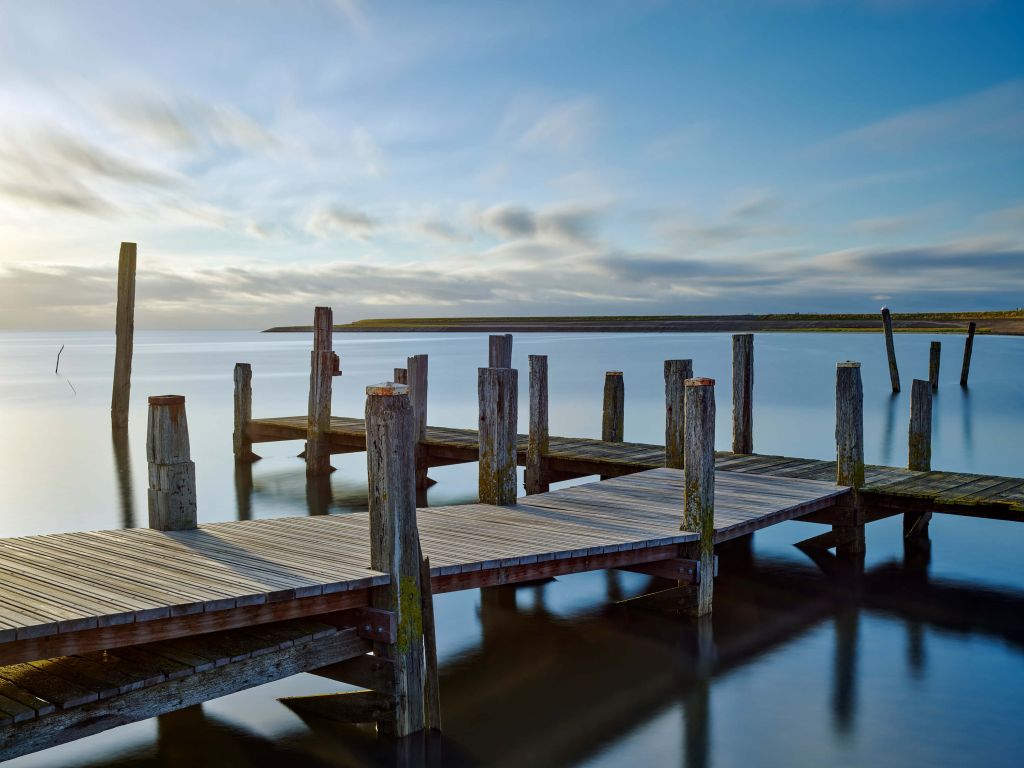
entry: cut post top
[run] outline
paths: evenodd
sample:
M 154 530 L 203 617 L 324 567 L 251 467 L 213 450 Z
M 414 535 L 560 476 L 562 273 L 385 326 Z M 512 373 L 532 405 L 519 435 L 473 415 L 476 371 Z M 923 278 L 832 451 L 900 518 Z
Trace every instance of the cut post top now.
M 157 396 L 149 396 L 148 401 L 149 405 L 156 406 L 164 406 L 185 405 L 185 397 L 181 395 L 159 395 Z
M 406 384 L 402 384 L 394 382 L 384 382 L 366 386 L 366 396 L 384 396 L 409 395 L 409 386 Z
M 623 376 L 623 372 L 621 371 L 607 371 L 605 376 L 619 376 L 619 377 Z
M 684 383 L 686 387 L 696 387 L 715 386 L 715 379 L 703 377 L 692 378 L 686 379 Z
M 842 361 L 837 363 L 837 368 L 860 368 L 862 363 L 854 361 Z

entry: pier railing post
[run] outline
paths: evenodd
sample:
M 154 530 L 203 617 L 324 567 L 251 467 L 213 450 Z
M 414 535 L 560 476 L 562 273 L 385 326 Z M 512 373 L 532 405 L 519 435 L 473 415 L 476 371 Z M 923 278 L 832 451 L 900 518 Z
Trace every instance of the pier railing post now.
M 602 425 L 602 440 L 606 442 L 622 442 L 624 438 L 624 386 L 623 375 L 621 371 L 610 371 L 605 374 L 603 398 Z
M 190 449 L 184 397 L 179 395 L 150 396 L 147 435 L 147 452 L 149 483 L 148 502 L 150 527 L 157 530 L 184 530 L 197 528 L 197 513 L 195 467 L 190 458 Z
M 426 487 L 429 483 L 427 475 L 428 469 L 426 446 L 424 442 L 426 434 L 428 394 L 428 355 L 423 354 L 407 357 L 407 381 L 409 388 L 409 396 L 413 411 L 415 451 L 416 479 L 416 487 L 421 489 Z
M 849 486 L 853 492 L 848 502 L 838 510 L 833 532 L 837 545 L 837 555 L 856 555 L 864 552 L 864 512 L 857 492 L 865 483 L 863 423 L 863 389 L 859 362 L 846 361 L 837 364 L 836 390 L 836 426 L 837 464 L 836 481 L 838 485 Z
M 512 348 L 513 339 L 512 334 L 489 335 L 489 360 L 488 367 L 493 368 L 511 368 Z
M 393 373 L 393 382 L 399 384 L 408 384 L 408 373 L 407 368 L 401 368 L 395 367 Z
M 968 383 L 974 338 L 976 330 L 976 322 L 970 321 L 968 328 L 967 335 L 965 342 L 963 360 L 960 381 L 961 387 L 966 387 Z
M 252 452 L 252 443 L 249 432 L 252 416 L 252 374 L 251 365 L 247 363 L 236 363 L 234 370 L 234 416 L 233 449 L 236 462 L 251 462 L 261 458 Z
M 137 247 L 135 243 L 122 242 L 120 246 L 119 258 L 115 333 L 116 337 L 115 358 L 111 406 L 111 414 L 112 424 L 116 427 L 122 427 L 128 424 L 130 395 L 130 385 L 133 349 L 136 268 Z
M 908 468 L 917 471 L 930 471 L 931 467 L 932 398 L 932 390 L 929 382 L 915 379 L 912 384 L 910 410 Z
M 549 450 L 548 376 L 548 359 L 546 355 L 529 355 L 529 435 L 525 476 L 525 488 L 527 494 L 543 493 L 549 491 L 549 482 L 545 457 Z
M 732 453 L 749 454 L 753 452 L 752 441 L 752 404 L 754 373 L 754 334 L 737 334 L 732 336 L 733 346 L 732 397 Z
M 478 376 L 479 426 L 479 499 L 481 503 L 499 505 L 514 504 L 517 497 L 517 462 L 518 370 L 511 368 L 480 368 Z
M 692 359 L 664 361 L 665 395 L 666 400 L 665 441 L 666 448 L 665 461 L 666 467 L 682 469 L 684 465 L 685 423 L 685 381 L 693 377 Z
M 305 453 L 307 475 L 327 474 L 333 471 L 330 462 L 330 448 L 328 440 L 331 418 L 332 378 L 340 373 L 338 357 L 332 350 L 333 314 L 331 307 L 315 307 L 313 328 L 314 340 L 311 356 L 311 367 L 308 412 L 307 441 Z
M 895 351 L 893 335 L 893 329 L 890 311 L 887 307 L 882 307 L 881 312 L 885 337 L 892 391 L 895 393 L 900 393 L 900 382 Z
M 698 558 L 700 565 L 695 614 L 699 616 L 712 612 L 714 565 L 714 502 L 715 480 L 715 380 L 708 378 L 690 378 L 685 381 L 685 417 L 684 466 L 683 471 L 684 489 L 682 530 L 699 532 Z
M 937 341 L 932 341 L 930 345 L 929 364 L 929 382 L 932 390 L 937 391 L 939 384 L 939 376 L 941 349 L 941 342 Z
M 365 416 L 369 492 L 368 497 L 370 532 L 370 566 L 391 576 L 390 585 L 373 590 L 372 602 L 375 607 L 397 612 L 398 630 L 395 645 L 377 644 L 374 653 L 393 660 L 396 715 L 395 721 L 377 725 L 382 732 L 400 737 L 422 730 L 424 726 L 424 654 L 422 636 L 421 556 L 416 518 L 414 446 L 415 423 L 407 386 L 387 383 L 368 387 Z

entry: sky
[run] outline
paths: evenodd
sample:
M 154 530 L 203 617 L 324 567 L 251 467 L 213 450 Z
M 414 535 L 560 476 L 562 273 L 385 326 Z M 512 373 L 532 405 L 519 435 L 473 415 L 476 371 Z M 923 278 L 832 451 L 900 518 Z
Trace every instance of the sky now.
M 338 322 L 368 317 L 877 311 L 1009 309 L 1024 305 L 1024 4 L 1017 0 L 589 0 L 585 2 L 405 2 L 345 0 L 0 1 L 0 329 L 111 328 L 119 242 L 138 242 L 137 326 L 144 328 L 252 328 L 310 322 L 314 305 L 332 305 Z

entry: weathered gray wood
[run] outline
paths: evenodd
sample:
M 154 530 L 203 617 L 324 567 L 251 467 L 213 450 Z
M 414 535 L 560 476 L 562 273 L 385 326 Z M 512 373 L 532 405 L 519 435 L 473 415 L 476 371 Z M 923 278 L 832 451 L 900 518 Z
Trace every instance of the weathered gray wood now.
M 968 325 L 968 330 L 965 342 L 963 360 L 960 381 L 961 387 L 966 387 L 968 383 L 974 338 L 976 330 L 976 323 L 972 321 Z
M 837 364 L 836 392 L 836 406 L 837 484 L 859 489 L 864 483 L 863 402 L 863 392 L 859 362 L 845 361 Z
M 547 492 L 550 486 L 545 457 L 550 448 L 549 433 L 548 379 L 548 360 L 546 355 L 529 355 L 529 435 L 525 473 L 525 488 L 527 494 L 533 494 Z
M 478 379 L 479 426 L 479 500 L 483 503 L 499 505 L 515 503 L 517 496 L 517 437 L 516 428 L 518 416 L 518 372 L 515 368 L 479 368 Z
M 608 371 L 605 376 L 602 418 L 602 440 L 606 442 L 624 442 L 624 388 L 623 375 L 621 371 Z
M 413 412 L 415 450 L 416 480 L 417 488 L 426 488 L 429 483 L 427 475 L 428 468 L 426 447 L 423 442 L 425 437 L 427 424 L 428 386 L 428 355 L 422 354 L 409 357 L 407 361 L 407 381 L 409 388 L 409 397 Z
M 716 413 L 714 389 L 715 381 L 709 378 L 692 378 L 685 381 L 685 430 L 683 484 L 683 519 L 681 530 L 700 532 L 698 559 L 700 564 L 700 582 L 697 587 L 697 599 L 694 609 L 697 616 L 712 612 L 715 523 L 715 419 Z
M 900 382 L 894 344 L 892 323 L 890 311 L 887 307 L 882 307 L 881 311 L 885 338 L 892 391 L 896 393 L 900 392 Z
M 149 526 L 157 530 L 185 530 L 197 527 L 197 515 L 195 469 L 191 459 L 184 397 L 176 395 L 150 396 L 147 438 L 147 454 L 149 473 Z
M 742 454 L 749 454 L 753 452 L 752 435 L 752 405 L 754 374 L 754 334 L 737 334 L 732 336 L 733 346 L 732 394 L 732 452 Z
M 912 384 L 910 410 L 908 468 L 917 471 L 930 471 L 931 467 L 932 400 L 932 390 L 929 382 L 915 379 Z
M 261 458 L 252 452 L 252 442 L 248 432 L 252 419 L 252 374 L 251 365 L 247 363 L 236 363 L 234 370 L 234 421 L 233 444 L 234 455 L 236 462 L 251 462 Z
M 128 424 L 130 395 L 130 385 L 133 349 L 136 268 L 137 247 L 135 243 L 122 242 L 120 246 L 118 272 L 118 282 L 115 331 L 116 341 L 111 408 L 111 418 L 114 426 L 122 427 Z
M 396 367 L 394 370 L 393 379 L 394 383 L 403 384 L 408 384 L 408 372 L 406 368 L 400 368 Z
M 493 368 L 510 368 L 512 359 L 512 347 L 513 339 L 512 334 L 489 335 L 489 360 L 488 367 Z
M 307 475 L 327 474 L 335 470 L 330 464 L 330 450 L 327 436 L 330 426 L 333 376 L 340 375 L 336 356 L 332 350 L 333 314 L 331 307 L 315 307 L 313 330 L 314 337 L 312 354 L 308 408 L 307 439 L 305 453 Z
M 395 645 L 376 644 L 375 652 L 395 662 L 395 721 L 378 725 L 385 733 L 402 736 L 424 729 L 424 702 L 422 604 L 420 576 L 420 545 L 417 525 L 414 452 L 415 420 L 407 386 L 387 383 L 366 388 L 366 438 L 369 490 L 370 556 L 371 567 L 389 574 L 392 582 L 386 587 L 374 591 L 373 606 L 398 612 L 398 636 Z
M 421 571 L 423 631 L 425 674 L 424 696 L 425 728 L 437 731 L 441 731 L 441 714 L 435 619 L 431 586 L 431 570 L 429 557 L 421 557 Z
M 941 349 L 941 342 L 937 341 L 932 341 L 930 345 L 929 364 L 929 382 L 932 390 L 937 391 L 939 384 L 939 376 Z
M 685 424 L 685 381 L 693 377 L 692 359 L 666 360 L 664 364 L 666 418 L 665 423 L 665 467 L 682 469 L 684 465 Z

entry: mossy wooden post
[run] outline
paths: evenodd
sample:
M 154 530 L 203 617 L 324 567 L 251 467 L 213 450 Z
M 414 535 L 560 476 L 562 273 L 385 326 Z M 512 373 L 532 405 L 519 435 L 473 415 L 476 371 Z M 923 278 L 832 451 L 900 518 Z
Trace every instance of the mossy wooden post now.
M 421 580 L 423 633 L 425 660 L 425 683 L 424 687 L 425 727 L 432 730 L 441 731 L 441 715 L 435 623 L 431 582 L 431 569 L 429 557 L 421 557 Z
M 489 335 L 489 360 L 488 367 L 493 368 L 511 368 L 512 348 L 513 339 L 512 334 Z
M 406 368 L 401 368 L 395 367 L 393 373 L 393 382 L 399 384 L 408 384 L 408 374 Z
M 606 442 L 622 442 L 624 438 L 624 388 L 623 375 L 621 371 L 610 371 L 605 374 L 602 419 L 602 440 Z
M 732 397 L 732 453 L 749 454 L 753 452 L 752 441 L 752 404 L 754 373 L 754 334 L 737 334 L 732 336 L 733 346 Z
M 379 722 L 378 727 L 383 734 L 401 737 L 422 730 L 424 726 L 424 661 L 420 548 L 416 518 L 414 449 L 415 423 L 407 386 L 390 383 L 368 386 L 365 415 L 368 477 L 369 485 L 370 567 L 391 575 L 390 585 L 373 590 L 371 600 L 374 607 L 397 612 L 397 640 L 394 645 L 376 644 L 375 654 L 393 660 L 396 715 L 394 722 Z
M 480 503 L 500 505 L 515 504 L 517 496 L 517 462 L 516 445 L 518 370 L 510 368 L 480 368 L 478 376 L 479 424 L 479 497 Z
M 115 358 L 111 405 L 111 418 L 113 426 L 120 427 L 127 425 L 129 416 L 130 386 L 133 345 L 137 245 L 135 243 L 121 242 L 119 255 L 115 334 L 116 338 Z
M 184 397 L 179 395 L 150 396 L 147 433 L 147 453 L 149 482 L 148 501 L 150 528 L 163 531 L 192 529 L 197 527 L 197 514 L 195 468 L 190 458 L 190 449 Z
M 666 467 L 682 469 L 684 465 L 685 424 L 685 381 L 693 377 L 692 359 L 666 360 L 664 366 L 666 409 L 665 434 L 665 443 L 666 447 L 665 462 Z
M 932 406 L 933 395 L 930 382 L 915 379 L 912 384 L 910 408 L 908 468 L 912 470 L 926 472 L 931 470 Z M 927 538 L 931 512 L 909 511 L 904 513 L 903 525 L 904 537 L 908 539 L 917 538 Z
M 327 474 L 335 470 L 330 464 L 330 449 L 328 438 L 331 418 L 332 378 L 340 373 L 338 357 L 332 350 L 333 314 L 331 307 L 315 307 L 313 330 L 313 349 L 311 353 L 311 367 L 308 412 L 307 438 L 305 454 L 307 475 Z
M 428 467 L 425 440 L 427 420 L 428 384 L 428 355 L 423 354 L 407 357 L 407 381 L 409 388 L 409 396 L 413 411 L 414 421 L 414 430 L 416 477 L 416 488 L 426 488 L 430 482 L 427 477 Z
M 234 370 L 234 416 L 233 451 L 236 462 L 250 463 L 261 458 L 253 452 L 249 430 L 252 419 L 252 374 L 251 365 L 247 363 L 236 363 Z
M 548 378 L 548 359 L 546 355 L 529 355 L 529 432 L 525 478 L 525 489 L 527 494 L 545 493 L 550 489 L 545 457 L 549 450 Z
M 853 489 L 851 496 L 837 511 L 833 529 L 838 555 L 856 555 L 864 552 L 864 511 L 857 492 L 865 483 L 863 423 L 863 389 L 859 362 L 845 361 L 837 364 L 836 388 L 836 427 L 837 462 L 836 483 Z
M 887 307 L 882 307 L 881 312 L 885 337 L 892 391 L 895 393 L 900 393 L 900 382 L 894 345 L 892 321 L 890 311 Z
M 976 322 L 970 321 L 968 328 L 967 335 L 965 342 L 963 360 L 960 381 L 961 387 L 967 388 L 973 347 L 973 343 L 976 330 Z
M 937 391 L 939 384 L 939 376 L 941 349 L 941 342 L 937 341 L 930 342 L 929 367 L 929 381 L 932 391 Z
M 684 483 L 683 516 L 681 530 L 699 532 L 698 558 L 700 565 L 700 580 L 693 612 L 699 616 L 711 613 L 712 607 L 714 564 L 715 423 L 715 380 L 708 378 L 690 378 L 685 381 L 685 426 L 683 479 Z

